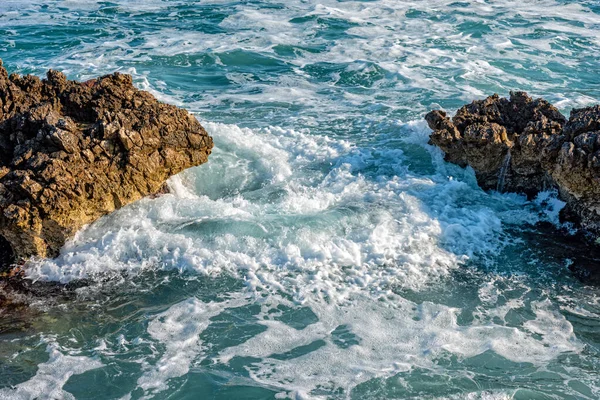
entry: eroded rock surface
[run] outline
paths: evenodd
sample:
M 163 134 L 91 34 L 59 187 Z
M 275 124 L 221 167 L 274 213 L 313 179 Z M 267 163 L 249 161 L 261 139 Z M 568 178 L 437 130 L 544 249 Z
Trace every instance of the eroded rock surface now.
M 430 143 L 440 147 L 445 153 L 446 160 L 465 167 L 469 165 L 474 169 L 479 184 L 483 189 L 524 193 L 531 197 L 541 191 L 556 188 L 560 196 L 567 204 L 563 216 L 576 222 L 596 239 L 600 234 L 600 105 L 572 111 L 568 121 L 554 106 L 542 99 L 533 99 L 523 92 L 515 92 L 507 99 L 494 95 L 467 105 L 458 110 L 451 120 L 443 111 L 435 110 L 427 114 L 425 118 L 433 132 L 430 137 Z
M 167 178 L 186 169 L 206 162 L 213 146 L 212 139 L 194 117 L 184 110 L 158 101 L 149 93 L 135 88 L 129 75 L 116 73 L 85 82 L 68 81 L 63 73 L 50 70 L 44 80 L 31 76 L 8 75 L 0 60 L 0 234 L 9 243 L 17 259 L 56 256 L 65 241 L 84 225 L 92 222 L 101 216 L 143 197 L 161 191 Z

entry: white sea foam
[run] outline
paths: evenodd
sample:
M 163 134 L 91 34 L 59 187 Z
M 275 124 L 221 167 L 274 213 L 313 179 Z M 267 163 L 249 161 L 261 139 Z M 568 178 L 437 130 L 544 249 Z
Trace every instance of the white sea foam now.
M 146 359 L 143 363 L 144 374 L 137 381 L 138 387 L 142 388 L 147 398 L 150 398 L 157 393 L 168 389 L 168 380 L 188 374 L 192 361 L 197 360 L 203 348 L 198 335 L 210 324 L 210 318 L 217 315 L 227 308 L 236 306 L 242 302 L 231 300 L 218 303 L 204 303 L 194 298 L 191 298 L 173 306 L 163 313 L 156 316 L 148 325 L 148 332 L 153 340 L 164 345 L 165 349 L 161 357 L 151 365 Z
M 559 214 L 566 204 L 565 202 L 558 199 L 558 193 L 555 191 L 545 191 L 539 193 L 534 200 L 534 203 L 543 208 L 549 222 L 550 222 L 556 225 L 561 225 L 559 218 Z
M 454 203 L 474 190 L 471 185 L 436 174 L 428 178 L 411 176 L 402 164 L 403 154 L 400 148 L 362 148 L 349 143 L 303 132 L 273 128 L 256 131 L 223 124 L 204 123 L 218 144 L 209 163 L 172 179 L 170 185 L 174 193 L 153 200 L 147 199 L 122 209 L 79 232 L 75 239 L 66 245 L 57 259 L 29 263 L 27 273 L 31 279 L 70 281 L 112 271 L 127 270 L 131 272 L 149 267 L 174 268 L 210 274 L 224 272 L 245 278 L 250 290 L 261 288 L 279 289 L 283 287 L 300 299 L 310 296 L 345 296 L 356 290 L 385 291 L 396 285 L 415 288 L 445 274 L 467 259 L 499 248 L 502 225 L 492 209 L 485 206 L 461 207 Z M 362 173 L 374 169 L 381 174 Z
M 83 356 L 79 356 L 65 355 L 59 345 L 55 342 L 51 340 L 47 346 L 47 351 L 49 355 L 49 360 L 45 363 L 39 364 L 36 374 L 29 380 L 19 384 L 12 388 L 0 389 L 0 399 L 15 400 L 21 399 L 25 400 L 32 399 L 48 398 L 59 399 L 72 399 L 76 398 L 62 388 L 71 376 L 81 374 L 90 370 L 102 367 L 102 363 L 95 359 Z
M 536 318 L 517 329 L 485 322 L 464 326 L 457 324 L 458 309 L 428 302 L 417 304 L 393 295 L 385 302 L 357 297 L 344 306 L 311 303 L 311 309 L 318 315 L 318 321 L 300 331 L 276 320 L 266 319 L 259 322 L 268 329 L 240 345 L 223 350 L 217 359 L 222 363 L 227 363 L 234 357 L 252 357 L 262 360 L 247 367 L 252 379 L 269 387 L 279 387 L 298 398 L 320 397 L 309 394 L 315 390 L 342 388 L 348 392 L 361 383 L 374 378 L 388 377 L 417 368 L 436 369 L 436 361 L 451 354 L 467 359 L 490 350 L 511 361 L 541 365 L 565 352 L 579 352 L 583 346 L 574 336 L 571 325 L 546 302 L 536 303 L 534 310 Z M 333 333 L 341 327 L 352 335 L 354 342 L 344 347 Z M 291 355 L 292 351 L 321 341 L 321 347 L 304 354 Z M 540 335 L 541 339 L 531 336 L 530 331 Z
M 244 278 L 250 290 L 285 288 L 299 299 L 314 295 L 344 297 L 356 290 L 386 291 L 395 286 L 416 288 L 447 273 L 468 259 L 497 251 L 502 245 L 502 223 L 497 213 L 510 223 L 538 222 L 543 214 L 522 208 L 527 201 L 519 196 L 495 194 L 495 209 L 480 203 L 461 207 L 463 199 L 478 192 L 472 173 L 444 164 L 438 150 L 429 149 L 439 171 L 429 177 L 413 177 L 402 163 L 404 156 L 400 147 L 362 148 L 348 142 L 291 130 L 272 128 L 256 131 L 223 124 L 204 123 L 217 144 L 210 163 L 170 179 L 169 185 L 173 193 L 156 199 L 145 199 L 102 219 L 83 230 L 65 246 L 57 259 L 32 262 L 27 266 L 28 277 L 34 280 L 57 280 L 63 282 L 124 270 L 132 273 L 147 268 L 179 269 L 211 274 L 226 272 Z M 408 143 L 422 144 L 427 135 L 421 125 L 408 124 Z M 446 175 L 451 173 L 462 174 L 460 181 Z M 374 169 L 381 173 L 363 175 Z
M 202 109 L 212 102 L 221 105 L 233 101 L 280 101 L 291 104 L 302 104 L 322 112 L 350 112 L 357 105 L 351 101 L 340 105 L 340 95 L 329 96 L 319 92 L 322 88 L 302 68 L 316 63 L 347 64 L 347 72 L 355 72 L 356 65 L 368 63 L 396 76 L 375 92 L 360 93 L 361 105 L 380 104 L 402 109 L 397 97 L 412 101 L 412 108 L 424 111 L 412 93 L 416 90 L 431 92 L 438 98 L 460 97 L 466 101 L 487 95 L 492 91 L 505 92 L 520 87 L 557 101 L 564 108 L 589 104 L 598 100 L 586 90 L 573 90 L 582 83 L 572 71 L 591 63 L 574 56 L 574 50 L 563 43 L 574 41 L 584 54 L 594 54 L 600 47 L 600 37 L 597 15 L 582 4 L 545 0 L 532 3 L 513 0 L 498 1 L 491 5 L 484 2 L 470 2 L 465 8 L 451 0 L 403 1 L 378 0 L 370 3 L 322 1 L 290 2 L 286 7 L 262 9 L 250 4 L 242 4 L 229 8 L 230 14 L 218 25 L 225 31 L 210 33 L 198 30 L 174 28 L 173 24 L 186 20 L 175 11 L 171 12 L 172 25 L 140 32 L 123 30 L 120 36 L 101 41 L 85 42 L 61 54 L 48 65 L 35 64 L 37 60 L 23 60 L 24 64 L 33 68 L 57 67 L 85 78 L 119 69 L 128 64 L 152 61 L 156 57 L 174 57 L 178 67 L 199 68 L 194 61 L 186 61 L 184 57 L 205 54 L 217 59 L 224 53 L 235 51 L 249 52 L 296 66 L 286 78 L 294 77 L 295 85 L 288 87 L 258 80 L 245 81 L 243 92 L 222 91 L 208 94 L 199 102 L 187 102 L 187 108 Z M 103 7 L 101 2 L 68 1 L 51 5 L 45 13 L 35 12 L 41 3 L 19 1 L 2 2 L 5 11 L 0 20 L 14 26 L 22 24 L 55 24 L 57 18 L 64 21 L 78 18 L 78 11 Z M 115 2 L 121 12 L 133 16 L 145 13 L 165 12 L 183 4 L 179 1 L 165 3 L 157 1 L 135 4 L 123 0 Z M 346 23 L 344 39 L 332 41 L 320 36 L 331 22 Z M 290 46 L 296 49 L 292 58 L 277 54 L 277 46 Z M 482 36 L 474 36 L 467 32 L 470 25 L 488 28 Z M 550 64 L 554 62 L 570 66 L 566 71 L 558 70 Z M 135 73 L 138 79 L 147 78 L 147 72 L 140 70 Z M 333 90 L 339 80 L 332 75 L 329 89 Z M 12 11 L 24 8 L 32 12 L 12 15 Z M 307 47 L 321 48 L 320 52 L 306 51 Z M 65 13 L 63 7 L 70 9 L 72 13 Z

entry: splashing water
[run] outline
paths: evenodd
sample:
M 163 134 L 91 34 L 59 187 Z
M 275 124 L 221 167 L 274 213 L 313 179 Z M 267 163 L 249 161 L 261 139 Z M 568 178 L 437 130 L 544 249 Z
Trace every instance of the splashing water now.
M 499 172 L 498 178 L 497 189 L 495 189 L 499 192 L 503 192 L 504 188 L 505 181 L 508 170 L 510 166 L 511 158 L 512 157 L 510 149 L 508 149 L 507 153 L 504 159 Z
M 0 399 L 47 397 L 63 398 L 358 399 L 422 398 L 461 399 L 599 398 L 600 308 L 598 289 L 576 281 L 566 269 L 570 261 L 543 229 L 544 223 L 557 224 L 561 202 L 549 191 L 531 202 L 517 194 L 485 193 L 478 188 L 472 171 L 444 163 L 442 153 L 427 144 L 429 132 L 421 116 L 431 108 L 457 109 L 466 101 L 519 88 L 548 99 L 564 111 L 600 100 L 596 74 L 600 47 L 600 8 L 596 1 L 368 1 L 229 2 L 180 0 L 48 1 L 7 0 L 0 3 L 1 57 L 9 71 L 42 75 L 47 68 L 63 69 L 70 78 L 85 79 L 118 70 L 132 74 L 137 86 L 196 114 L 216 142 L 209 162 L 168 180 L 172 193 L 130 205 L 81 230 L 56 259 L 28 264 L 27 277 L 35 281 L 58 281 L 75 287 L 68 298 L 36 299 L 20 322 L 3 320 L 0 326 Z M 511 161 L 508 153 L 499 176 L 500 193 Z

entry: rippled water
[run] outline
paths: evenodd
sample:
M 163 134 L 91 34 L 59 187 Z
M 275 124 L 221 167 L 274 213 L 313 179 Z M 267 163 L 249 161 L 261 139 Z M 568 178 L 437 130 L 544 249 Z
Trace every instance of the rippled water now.
M 0 322 L 0 398 L 344 399 L 441 398 L 505 399 L 596 398 L 600 396 L 600 298 L 598 288 L 583 285 L 567 271 L 571 256 L 554 243 L 547 225 L 556 224 L 560 202 L 547 192 L 531 202 L 518 195 L 481 192 L 472 172 L 444 163 L 441 152 L 427 145 L 429 131 L 421 118 L 426 111 L 437 106 L 452 111 L 472 99 L 517 88 L 548 99 L 564 111 L 600 101 L 600 6 L 596 0 L 402 1 L 178 1 L 3 0 L 0 6 L 0 55 L 10 72 L 44 74 L 47 68 L 62 69 L 72 79 L 86 79 L 117 70 L 133 74 L 137 86 L 195 113 L 217 144 L 208 164 L 187 171 L 169 181 L 173 193 L 130 205 L 88 227 L 63 248 L 60 258 L 31 264 L 26 272 L 32 280 L 59 281 L 77 288 L 50 299 L 37 299 L 18 322 Z

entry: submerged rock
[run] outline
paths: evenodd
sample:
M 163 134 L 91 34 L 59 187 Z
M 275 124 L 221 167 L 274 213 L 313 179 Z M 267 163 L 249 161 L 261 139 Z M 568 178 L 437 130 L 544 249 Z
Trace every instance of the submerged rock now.
M 114 210 L 148 195 L 160 192 L 167 178 L 186 169 L 206 162 L 213 146 L 212 139 L 196 119 L 185 110 L 158 101 L 149 93 L 135 88 L 129 75 L 116 73 L 85 82 L 68 81 L 63 73 L 51 70 L 43 81 L 34 76 L 8 75 L 0 60 L 0 252 L 8 254 L 13 253 L 17 260 L 33 256 L 55 257 L 67 239 L 83 226 Z
M 427 114 L 425 118 L 433 132 L 430 137 L 430 143 L 440 147 L 445 153 L 445 159 L 463 167 L 471 166 L 474 170 L 479 184 L 483 189 L 524 193 L 531 197 L 544 190 L 557 189 L 560 197 L 567 204 L 561 216 L 576 223 L 595 239 L 600 235 L 600 106 L 573 110 L 568 121 L 554 106 L 542 99 L 533 99 L 523 92 L 516 92 L 510 94 L 510 99 L 501 98 L 497 95 L 466 105 L 457 111 L 456 115 L 451 119 L 442 111 L 436 110 Z

